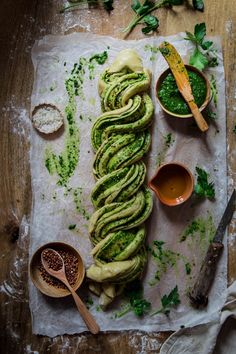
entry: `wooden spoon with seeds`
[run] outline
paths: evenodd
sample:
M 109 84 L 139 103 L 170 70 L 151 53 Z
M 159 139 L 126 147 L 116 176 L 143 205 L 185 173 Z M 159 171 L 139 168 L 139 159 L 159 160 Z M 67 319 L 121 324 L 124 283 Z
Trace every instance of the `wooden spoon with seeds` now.
M 41 261 L 43 266 L 48 273 L 59 280 L 68 288 L 72 295 L 76 304 L 77 308 L 81 315 L 88 328 L 91 333 L 96 334 L 100 331 L 100 329 L 94 318 L 88 310 L 85 305 L 69 283 L 66 276 L 65 270 L 65 266 L 64 261 L 60 254 L 53 249 L 47 248 L 42 251 L 41 256 Z M 53 262 L 49 262 L 49 256 L 53 256 Z

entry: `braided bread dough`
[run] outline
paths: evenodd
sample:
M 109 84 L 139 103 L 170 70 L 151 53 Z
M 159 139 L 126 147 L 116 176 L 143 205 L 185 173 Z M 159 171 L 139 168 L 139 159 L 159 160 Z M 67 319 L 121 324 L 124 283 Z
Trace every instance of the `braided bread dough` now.
M 132 281 L 141 276 L 147 260 L 146 250 L 144 245 L 146 233 L 144 223 L 152 211 L 152 194 L 144 184 L 146 168 L 141 160 L 145 153 L 149 150 L 151 139 L 148 128 L 152 120 L 154 108 L 150 96 L 145 92 L 150 88 L 151 78 L 149 71 L 142 67 L 141 59 L 133 49 L 121 51 L 111 66 L 102 73 L 99 83 L 99 91 L 103 113 L 95 122 L 92 128 L 91 137 L 92 145 L 96 154 L 93 166 L 93 172 L 97 182 L 91 193 L 91 200 L 96 210 L 90 220 L 89 230 L 91 241 L 94 246 L 92 253 L 95 262 L 87 271 L 87 277 L 91 280 L 90 289 L 100 296 L 100 305 L 104 308 L 121 292 L 125 284 Z

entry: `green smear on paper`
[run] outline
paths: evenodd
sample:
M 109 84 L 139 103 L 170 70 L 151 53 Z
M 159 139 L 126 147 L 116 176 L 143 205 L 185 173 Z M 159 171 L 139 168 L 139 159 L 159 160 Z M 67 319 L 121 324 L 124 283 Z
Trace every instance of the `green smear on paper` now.
M 157 159 L 157 167 L 158 167 L 164 163 L 165 157 L 169 148 L 172 146 L 175 140 L 172 133 L 168 133 L 165 135 L 163 135 L 163 146 L 161 150 L 158 154 Z
M 165 242 L 160 240 L 156 240 L 154 241 L 153 242 L 153 246 L 148 248 L 152 256 L 152 258 L 156 264 L 157 268 L 156 273 L 155 271 L 154 279 L 151 279 L 149 282 L 150 285 L 155 285 L 160 281 L 162 277 L 168 270 L 168 269 L 173 268 L 177 269 L 177 262 L 181 260 L 182 261 L 186 264 L 188 263 L 187 261 L 187 257 L 184 256 L 169 249 L 165 247 Z M 185 274 L 189 274 L 191 273 L 187 273 L 187 269 Z

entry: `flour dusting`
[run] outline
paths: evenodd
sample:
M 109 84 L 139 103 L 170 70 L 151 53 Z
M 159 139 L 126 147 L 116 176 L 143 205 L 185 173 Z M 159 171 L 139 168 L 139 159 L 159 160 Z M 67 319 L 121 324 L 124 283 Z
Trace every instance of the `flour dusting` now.
M 20 227 L 19 232 L 19 237 L 17 243 L 17 248 L 14 256 L 12 259 L 12 263 L 10 267 L 8 277 L 3 282 L 0 286 L 0 292 L 3 292 L 8 295 L 8 301 L 4 304 L 8 304 L 12 301 L 17 302 L 28 302 L 28 299 L 26 298 L 27 290 L 27 284 L 25 275 L 28 270 L 28 258 L 29 236 L 29 224 L 27 218 L 23 217 Z

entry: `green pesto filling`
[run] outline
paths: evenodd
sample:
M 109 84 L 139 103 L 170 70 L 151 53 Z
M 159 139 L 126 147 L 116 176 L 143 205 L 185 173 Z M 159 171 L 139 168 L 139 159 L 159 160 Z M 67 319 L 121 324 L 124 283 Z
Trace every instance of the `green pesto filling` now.
M 134 239 L 136 235 L 135 233 L 129 232 L 124 232 L 120 231 L 119 233 L 119 237 L 116 237 L 99 253 L 99 258 L 106 262 L 110 262 L 126 248 Z

